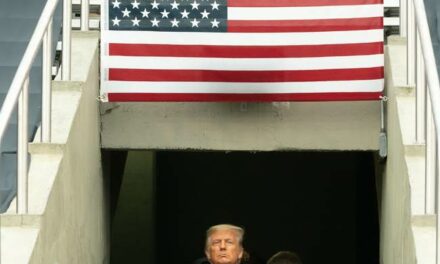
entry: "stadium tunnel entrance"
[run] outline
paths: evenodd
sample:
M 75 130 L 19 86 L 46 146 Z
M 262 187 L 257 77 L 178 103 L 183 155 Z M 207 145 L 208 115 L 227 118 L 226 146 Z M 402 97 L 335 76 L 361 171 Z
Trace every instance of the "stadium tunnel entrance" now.
M 336 263 L 340 264 L 367 263 L 379 263 L 379 232 L 378 201 L 376 181 L 377 164 L 374 152 L 228 152 L 172 151 L 104 151 L 111 184 L 112 217 L 111 224 L 111 263 L 151 263 L 162 264 L 177 263 L 190 264 L 203 255 L 205 232 L 209 226 L 221 223 L 231 223 L 244 227 L 246 231 L 244 246 L 256 263 L 264 264 L 271 255 L 280 250 L 296 251 L 305 263 Z

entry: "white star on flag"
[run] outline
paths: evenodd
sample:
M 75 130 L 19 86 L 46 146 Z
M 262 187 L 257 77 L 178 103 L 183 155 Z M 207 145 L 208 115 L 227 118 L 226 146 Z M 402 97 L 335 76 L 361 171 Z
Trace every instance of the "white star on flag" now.
M 118 6 L 122 3 L 117 1 L 119 0 L 114 0 L 116 1 L 112 2 L 113 6 L 113 8 L 121 8 Z
M 133 0 L 135 1 L 130 4 L 133 6 L 133 9 L 139 9 L 139 7 L 140 3 L 139 3 L 135 0 Z
M 209 23 L 213 24 L 212 25 L 212 28 L 216 27 L 214 28 L 219 28 L 219 26 L 220 22 L 215 19 Z
M 155 16 L 154 20 L 150 20 L 150 22 L 151 22 L 153 27 L 159 27 L 160 20 L 157 20 Z
M 195 1 L 191 4 L 192 8 L 193 9 L 197 9 L 198 11 L 198 8 L 200 4 L 199 4 L 194 0 Z
M 122 11 L 123 15 L 123 17 L 129 17 L 129 16 L 131 12 L 132 11 L 129 11 L 126 7 L 125 10 Z
M 172 25 L 172 27 L 179 27 L 180 20 L 179 22 L 175 17 L 174 20 L 171 21 Z
M 192 27 L 200 27 L 197 25 L 201 22 L 197 20 L 196 19 L 195 17 L 193 21 L 190 21 L 192 25 Z
M 119 17 L 115 17 L 112 21 L 113 22 L 113 26 L 119 26 L 119 22 L 122 21 L 117 18 Z
M 190 12 L 187 12 L 185 8 L 183 12 L 180 13 L 182 14 L 182 18 L 187 18 L 188 19 L 189 18 L 188 14 L 189 16 Z
M 139 22 L 142 20 L 138 20 L 136 16 L 134 20 L 130 20 L 133 22 L 133 26 L 139 26 Z
M 148 19 L 150 12 L 148 11 L 147 10 L 145 7 L 144 11 L 140 12 L 142 13 L 142 17 L 147 17 Z
M 156 0 L 154 0 L 154 2 L 150 4 L 152 5 L 152 9 L 159 9 L 159 3 L 156 2 Z
M 207 18 L 207 20 L 210 13 L 206 11 L 206 9 L 204 9 L 204 11 L 200 14 L 202 15 L 202 19 L 205 18 Z
M 168 10 L 164 9 L 163 12 L 159 12 L 162 14 L 162 18 L 168 18 L 168 15 L 171 13 L 166 11 Z
M 171 2 L 172 9 L 178 9 L 178 8 L 180 4 L 178 4 L 175 0 L 172 4 Z
M 219 5 L 215 0 L 213 4 L 211 4 L 212 8 L 212 10 L 216 10 L 215 9 L 219 10 L 218 6 L 219 8 Z

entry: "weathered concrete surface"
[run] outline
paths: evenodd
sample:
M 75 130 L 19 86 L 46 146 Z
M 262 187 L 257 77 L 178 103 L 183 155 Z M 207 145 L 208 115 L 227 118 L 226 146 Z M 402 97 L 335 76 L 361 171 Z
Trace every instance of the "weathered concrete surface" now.
M 13 257 L 0 260 L 2 264 L 37 263 L 109 263 L 109 231 L 107 191 L 102 172 L 100 140 L 100 121 L 99 104 L 96 99 L 99 92 L 99 32 L 73 32 L 72 55 L 72 82 L 53 82 L 52 143 L 38 143 L 39 133 L 35 142 L 29 146 L 32 157 L 29 172 L 29 214 L 15 215 L 14 203 L 5 215 L 1 216 L 2 223 L 1 232 L 7 232 L 6 246 L 2 244 L 2 251 L 9 249 L 7 256 Z M 18 241 L 12 246 L 8 243 L 12 241 Z M 23 256 L 18 259 L 13 256 Z
M 1 246 L 0 257 L 1 263 L 27 264 L 29 260 L 32 253 L 32 250 L 38 235 L 38 229 L 30 227 L 2 227 L 0 235 Z
M 107 103 L 101 105 L 102 119 L 102 148 L 155 149 L 193 149 L 222 150 L 305 150 L 378 150 L 378 138 L 380 123 L 380 102 L 293 102 L 291 103 Z
M 436 215 L 421 215 L 419 216 L 414 216 L 412 220 L 412 226 L 416 248 L 417 263 L 430 264 L 436 264 Z
M 405 158 L 405 144 L 408 140 L 404 139 L 403 130 L 405 126 L 402 122 L 403 114 L 398 110 L 403 108 L 399 106 L 399 95 L 401 95 L 401 89 L 407 88 L 398 86 L 404 84 L 404 78 L 401 74 L 406 67 L 401 60 L 405 55 L 405 48 L 391 39 L 386 50 L 387 54 L 386 59 L 386 84 L 387 94 L 389 98 L 387 110 L 388 155 L 382 182 L 380 228 L 381 232 L 380 247 L 381 259 L 380 263 L 385 264 L 405 263 L 412 264 L 416 263 L 416 256 L 414 239 L 411 227 L 411 188 L 409 180 L 408 167 Z
M 99 85 L 98 74 L 99 70 L 98 55 L 99 32 L 90 33 L 73 32 L 72 56 L 73 64 L 72 79 L 80 82 L 74 82 L 70 90 L 69 83 L 55 83 L 54 97 L 58 99 L 54 101 L 53 110 L 53 122 L 57 124 L 54 128 L 54 148 L 58 148 L 60 144 L 63 145 L 62 158 L 55 178 L 42 216 L 39 236 L 32 255 L 30 263 L 107 263 L 109 255 L 108 249 L 109 241 L 109 226 L 107 216 L 107 206 L 105 185 L 102 174 L 99 131 L 99 109 L 97 100 Z M 69 115 L 64 108 L 73 108 L 73 113 Z M 45 151 L 43 146 L 39 151 Z

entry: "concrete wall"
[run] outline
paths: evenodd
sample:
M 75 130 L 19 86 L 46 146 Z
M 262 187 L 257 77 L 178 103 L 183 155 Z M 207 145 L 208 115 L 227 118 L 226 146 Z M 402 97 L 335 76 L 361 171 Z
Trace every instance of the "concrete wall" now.
M 155 153 L 150 151 L 129 151 L 128 154 L 119 196 L 114 218 L 112 222 L 111 239 L 111 261 L 113 264 L 122 263 L 143 263 L 147 264 L 160 263 L 155 261 L 155 239 L 154 234 L 155 205 L 154 201 L 155 191 L 154 187 L 155 183 L 154 174 Z
M 120 148 L 137 149 L 188 149 L 227 150 L 293 150 L 297 149 L 318 150 L 378 150 L 378 138 L 380 122 L 380 106 L 378 102 L 293 102 L 291 103 L 107 103 L 102 105 L 102 148 L 116 149 Z
M 390 52 L 394 45 L 399 45 L 390 39 L 386 58 L 387 94 L 389 98 L 387 109 L 388 156 L 382 179 L 381 207 L 380 220 L 381 237 L 380 241 L 381 263 L 386 264 L 405 263 L 416 263 L 415 256 L 415 248 L 414 241 L 411 229 L 411 203 L 409 178 L 407 164 L 405 160 L 405 151 L 398 111 L 398 91 L 401 87 L 397 86 L 403 82 L 401 74 L 406 66 L 400 63 L 402 54 Z
M 53 106 L 55 127 L 53 131 L 55 144 L 35 144 L 34 148 L 41 152 L 59 150 L 62 158 L 51 189 L 47 190 L 50 194 L 41 216 L 39 236 L 32 255 L 30 263 L 109 263 L 109 247 L 108 202 L 106 196 L 106 186 L 102 173 L 99 130 L 100 132 L 99 111 L 97 98 L 99 86 L 98 72 L 99 72 L 98 53 L 99 33 L 87 33 L 73 32 L 73 57 L 75 68 L 72 78 L 76 81 L 73 86 L 69 83 L 55 82 L 54 86 L 55 94 L 78 94 L 78 101 L 55 101 Z M 61 116 L 56 114 L 74 106 L 72 117 L 68 115 Z M 66 123 L 64 127 L 60 127 L 61 123 Z

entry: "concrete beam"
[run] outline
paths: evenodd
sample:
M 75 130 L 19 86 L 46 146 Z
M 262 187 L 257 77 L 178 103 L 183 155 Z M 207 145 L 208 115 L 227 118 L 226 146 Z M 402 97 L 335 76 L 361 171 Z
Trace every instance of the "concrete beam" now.
M 281 103 L 109 103 L 101 104 L 102 136 L 102 147 L 112 149 L 182 149 L 205 150 L 237 150 L 260 151 L 285 150 L 377 150 L 380 125 L 380 103 L 376 101 L 362 101 L 360 102 L 303 102 Z

